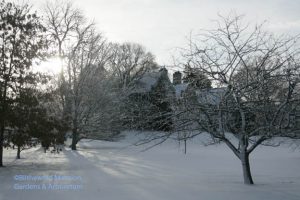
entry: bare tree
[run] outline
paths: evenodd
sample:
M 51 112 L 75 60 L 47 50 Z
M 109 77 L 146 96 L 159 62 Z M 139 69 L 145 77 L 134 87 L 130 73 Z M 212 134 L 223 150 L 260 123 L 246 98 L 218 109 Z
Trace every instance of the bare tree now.
M 61 120 L 66 121 L 70 121 L 70 110 L 71 104 L 70 99 L 68 95 L 68 86 L 65 75 L 66 70 L 66 64 L 68 61 L 67 55 L 71 45 L 74 43 L 74 39 L 78 26 L 84 22 L 84 17 L 80 10 L 74 7 L 72 3 L 61 0 L 57 0 L 55 1 L 49 1 L 44 5 L 45 21 L 45 26 L 47 29 L 48 36 L 51 43 L 52 55 L 60 57 L 61 63 L 61 71 L 58 78 L 57 85 L 59 89 L 59 93 L 61 108 L 60 112 Z
M 119 87 L 125 89 L 132 85 L 135 81 L 139 79 L 143 76 L 145 72 L 153 70 L 159 68 L 155 62 L 155 57 L 151 53 L 146 51 L 141 45 L 133 43 L 126 43 L 124 44 L 112 44 L 112 49 L 111 53 L 112 55 L 110 61 L 110 69 L 117 78 L 119 82 Z
M 62 60 L 62 69 L 60 77 L 59 86 L 61 95 L 61 102 L 63 106 L 62 114 L 62 118 L 67 121 L 72 132 L 72 149 L 76 151 L 76 143 L 83 137 L 89 137 L 90 133 L 95 131 L 99 126 L 100 111 L 99 107 L 104 96 L 99 94 L 107 90 L 98 91 L 103 85 L 106 78 L 106 64 L 111 56 L 110 48 L 103 36 L 97 32 L 94 23 L 89 23 L 80 10 L 76 8 L 70 3 L 57 1 L 54 4 L 50 3 L 46 4 L 47 25 L 49 28 L 49 36 L 54 40 L 53 47 L 57 49 L 58 54 Z M 95 100 L 96 96 L 100 98 Z M 95 94 L 96 90 L 99 93 Z
M 95 127 L 98 127 L 98 132 L 101 130 L 99 121 L 103 112 L 99 112 L 100 110 L 99 106 L 104 107 L 104 101 L 111 102 L 108 98 L 110 94 L 108 81 L 107 76 L 107 72 L 105 68 L 107 62 L 110 57 L 109 50 L 105 40 L 98 32 L 97 34 L 92 24 L 81 28 L 78 26 L 77 35 L 78 33 L 77 41 L 71 48 L 68 57 L 68 64 L 67 68 L 68 72 L 67 76 L 69 89 L 69 94 L 72 106 L 71 113 L 73 138 L 72 145 L 72 149 L 76 150 L 76 143 L 80 140 L 80 136 L 89 137 L 89 133 L 96 131 Z
M 84 17 L 82 13 L 79 9 L 75 8 L 71 2 L 60 0 L 53 1 L 47 1 L 44 7 L 45 17 L 45 25 L 49 34 L 49 36 L 54 45 L 53 44 L 54 51 L 57 51 L 60 58 L 64 58 L 66 53 L 65 50 L 68 46 L 72 37 L 73 37 L 77 27 L 84 21 Z
M 243 170 L 244 184 L 253 184 L 250 168 L 249 157 L 256 147 L 275 137 L 295 137 L 299 131 L 292 122 L 290 116 L 299 106 L 299 94 L 297 90 L 299 83 L 299 50 L 296 43 L 298 38 L 294 37 L 276 37 L 271 33 L 264 31 L 262 25 L 257 25 L 252 30 L 250 25 L 245 25 L 241 16 L 229 16 L 217 21 L 217 29 L 205 31 L 190 40 L 189 49 L 184 52 L 184 58 L 195 68 L 211 80 L 215 89 L 205 90 L 198 90 L 195 101 L 187 102 L 185 111 L 191 114 L 190 120 L 198 124 L 199 133 L 208 132 L 212 137 L 214 142 L 224 142 L 241 162 Z

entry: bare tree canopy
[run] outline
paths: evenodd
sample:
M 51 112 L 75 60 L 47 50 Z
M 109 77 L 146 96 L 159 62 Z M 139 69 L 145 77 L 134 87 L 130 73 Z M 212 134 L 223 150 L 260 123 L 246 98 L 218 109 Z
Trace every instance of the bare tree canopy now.
M 277 136 L 288 137 L 299 137 L 299 129 L 292 120 L 292 116 L 299 108 L 299 72 L 299 60 L 298 37 L 277 36 L 264 30 L 263 24 L 254 26 L 244 23 L 241 16 L 234 16 L 224 17 L 220 16 L 216 29 L 204 31 L 191 39 L 189 49 L 183 53 L 184 57 L 189 64 L 211 80 L 214 86 L 219 88 L 218 93 L 213 93 L 214 90 L 206 91 L 206 100 L 199 95 L 196 103 L 186 106 L 186 111 L 192 114 L 199 127 L 199 132 L 207 132 L 218 141 L 225 142 L 242 163 L 244 175 L 244 183 L 253 184 L 250 170 L 249 155 L 254 149 L 265 141 Z
M 122 44 L 112 44 L 112 56 L 110 60 L 110 69 L 115 76 L 119 78 L 119 87 L 124 88 L 132 86 L 133 82 L 137 80 L 143 76 L 145 72 L 153 70 L 158 68 L 158 67 L 155 61 L 155 57 L 151 53 L 146 51 L 141 45 L 133 43 L 126 43 Z

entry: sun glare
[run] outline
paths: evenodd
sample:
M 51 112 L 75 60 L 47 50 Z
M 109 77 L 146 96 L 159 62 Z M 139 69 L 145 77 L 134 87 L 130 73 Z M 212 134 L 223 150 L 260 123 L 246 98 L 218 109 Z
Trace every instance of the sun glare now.
M 48 59 L 46 59 L 48 60 L 39 64 L 41 65 L 36 66 L 35 69 L 36 70 L 40 72 L 42 72 L 52 74 L 57 74 L 61 71 L 62 63 L 61 59 L 57 57 L 53 57 Z

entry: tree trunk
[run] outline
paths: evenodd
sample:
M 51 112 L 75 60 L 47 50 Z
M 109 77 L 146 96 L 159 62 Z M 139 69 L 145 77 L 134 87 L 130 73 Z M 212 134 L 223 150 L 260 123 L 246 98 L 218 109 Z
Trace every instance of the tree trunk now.
M 71 148 L 73 150 L 77 150 L 76 145 L 78 140 L 77 136 L 78 138 L 77 134 L 78 134 L 76 129 L 73 129 L 72 137 L 72 141 Z
M 72 143 L 71 148 L 73 150 L 77 150 L 76 144 L 77 144 L 76 140 L 72 139 Z
M 75 100 L 75 106 L 74 115 L 73 122 L 72 137 L 72 143 L 71 148 L 72 150 L 76 150 L 76 148 L 77 150 L 76 145 L 79 140 L 78 139 L 78 107 L 76 99 Z
M 17 159 L 20 159 L 21 147 L 19 146 L 17 146 Z
M 224 141 L 226 144 L 234 153 L 241 162 L 242 166 L 244 182 L 244 184 L 250 185 L 254 184 L 252 177 L 250 168 L 249 155 L 250 154 L 247 150 L 247 146 L 244 141 L 246 140 L 242 140 L 238 149 L 236 148 L 235 147 L 230 141 L 225 138 Z
M 3 149 L 4 135 L 4 125 L 2 124 L 3 122 L 1 123 L 0 138 L 0 167 L 3 167 Z
M 0 167 L 3 167 L 3 137 L 1 133 L 1 135 L 0 138 L 1 136 L 0 141 Z
M 250 168 L 249 155 L 248 153 L 244 152 L 245 153 L 241 153 L 241 157 L 240 158 L 242 165 L 243 170 L 244 184 L 246 184 L 250 185 L 254 184 L 252 177 Z
M 186 142 L 188 141 L 184 140 L 184 154 L 186 154 L 187 150 L 187 146 Z

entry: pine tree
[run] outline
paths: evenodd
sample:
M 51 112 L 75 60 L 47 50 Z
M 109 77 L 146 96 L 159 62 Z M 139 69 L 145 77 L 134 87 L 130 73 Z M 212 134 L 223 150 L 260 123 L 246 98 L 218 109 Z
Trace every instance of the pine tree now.
M 175 91 L 173 86 L 169 80 L 167 70 L 164 68 L 160 70 L 161 75 L 158 80 L 157 84 L 153 87 L 150 93 L 150 100 L 151 102 L 154 106 L 153 113 L 151 113 L 152 119 L 152 126 L 154 130 L 170 131 L 172 128 L 173 123 L 172 120 L 172 113 L 173 111 L 172 106 L 174 99 L 175 95 Z
M 30 6 L 26 4 L 20 5 L 13 3 L 2 1 L 0 3 L 0 83 L 0 167 L 3 166 L 2 158 L 3 154 L 3 146 L 5 138 L 5 134 L 8 123 L 8 118 L 10 106 L 13 102 L 16 95 L 15 92 L 17 87 L 21 84 L 31 83 L 35 81 L 35 79 L 31 79 L 24 74 L 32 66 L 33 60 L 43 56 L 43 50 L 46 46 L 45 33 L 45 28 L 43 27 L 37 14 L 31 11 Z

